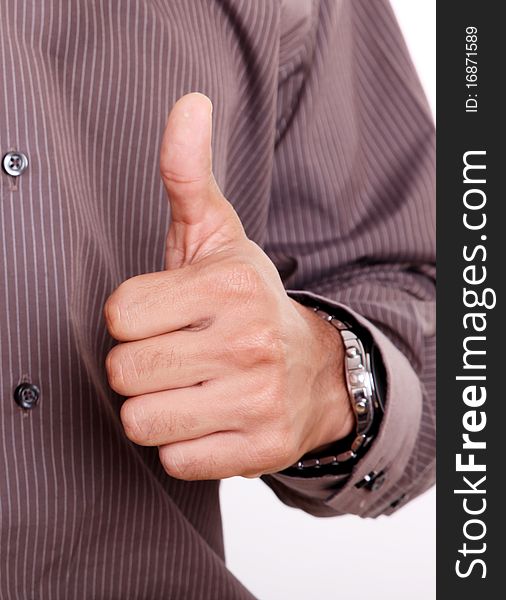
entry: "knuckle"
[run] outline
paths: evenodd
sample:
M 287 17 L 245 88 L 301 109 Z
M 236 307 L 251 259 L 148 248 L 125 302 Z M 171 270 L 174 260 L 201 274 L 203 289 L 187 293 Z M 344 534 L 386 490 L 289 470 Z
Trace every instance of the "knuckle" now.
M 140 383 L 148 383 L 155 373 L 167 371 L 176 366 L 176 362 L 181 368 L 182 364 L 182 358 L 177 356 L 173 348 L 163 348 L 157 345 L 138 342 L 133 342 L 121 345 L 120 355 L 119 359 L 121 366 L 120 370 L 121 374 L 121 382 L 126 386 L 136 386 Z
M 126 392 L 125 372 L 123 356 L 124 352 L 120 344 L 112 348 L 107 355 L 105 363 L 106 365 L 106 371 L 110 387 L 116 392 L 121 394 Z
M 163 440 L 164 443 L 175 442 L 184 439 L 191 438 L 197 423 L 197 419 L 194 415 L 179 411 L 175 412 L 166 408 L 155 413 L 151 411 L 149 420 L 145 424 L 144 428 L 145 434 L 147 440 Z
M 133 292 L 132 288 L 134 287 L 132 280 L 136 278 L 132 278 L 121 283 L 107 299 L 104 306 L 104 315 L 107 327 L 112 337 L 119 340 L 127 338 L 129 334 L 131 317 L 132 298 Z
M 135 375 L 137 379 L 141 379 L 151 377 L 155 372 L 162 371 L 167 372 L 175 368 L 181 368 L 183 365 L 183 358 L 173 347 L 167 346 L 162 347 L 155 345 L 142 345 L 133 352 L 132 359 L 135 366 Z
M 144 422 L 144 420 L 141 414 L 142 410 L 138 407 L 136 407 L 134 402 L 128 399 L 122 406 L 120 412 L 120 417 L 126 436 L 132 441 L 138 444 L 141 444 L 146 441 Z
M 184 451 L 176 444 L 159 447 L 159 453 L 160 461 L 165 471 L 171 476 L 180 479 L 190 479 L 194 477 L 195 466 L 194 465 L 195 461 L 194 461 L 184 453 Z
M 104 316 L 107 328 L 112 337 L 116 339 L 121 336 L 121 309 L 118 301 L 118 297 L 116 291 L 107 298 L 107 299 L 104 305 Z
M 165 273 L 150 274 L 135 276 L 123 283 L 133 290 L 129 290 L 129 296 L 130 298 L 129 307 L 134 317 L 147 308 L 157 306 L 162 302 L 166 302 L 166 294 L 170 291 L 167 278 Z
M 165 471 L 173 477 L 189 481 L 203 480 L 217 478 L 221 467 L 220 461 L 213 452 L 209 452 L 204 456 L 200 456 L 196 453 L 189 450 L 185 451 L 180 444 L 168 444 L 159 448 L 159 452 L 160 460 Z
M 212 182 L 212 173 L 210 168 L 206 168 L 202 170 L 190 174 L 182 172 L 173 168 L 172 164 L 162 156 L 159 167 L 160 169 L 160 174 L 169 190 L 169 191 L 179 191 L 178 188 L 182 186 L 201 188 L 202 184 L 210 185 Z M 186 146 L 173 141 L 172 145 L 180 146 L 184 149 Z
M 278 362 L 284 359 L 285 353 L 285 348 L 281 334 L 278 329 L 269 324 L 260 329 L 257 333 L 257 341 L 260 351 L 262 351 L 264 359 L 270 362 Z
M 178 432 L 176 431 L 183 429 L 184 423 L 183 424 L 184 419 L 176 417 L 173 411 L 169 410 L 164 410 L 162 414 L 154 415 L 150 422 L 150 435 L 158 437 L 163 436 L 168 441 Z
M 158 445 L 162 443 L 166 444 L 183 438 L 195 427 L 195 419 L 192 415 L 180 414 L 176 414 L 172 411 L 166 409 L 160 410 L 156 410 L 130 399 L 123 404 L 121 411 L 121 418 L 127 437 L 133 441 L 141 445 Z
M 159 459 L 166 473 L 173 477 L 180 478 L 183 468 L 184 462 L 184 458 L 180 451 L 170 446 L 163 446 L 159 448 Z
M 117 392 L 123 395 L 135 395 L 138 391 L 139 384 L 149 381 L 155 371 L 161 367 L 165 367 L 173 363 L 172 354 L 163 352 L 158 348 L 147 347 L 143 344 L 141 345 L 136 342 L 116 344 L 110 351 L 106 359 L 106 370 L 110 386 Z
M 154 307 L 158 307 L 161 302 L 166 302 L 168 292 L 166 278 L 157 273 L 155 278 L 151 273 L 132 277 L 122 282 L 107 299 L 104 305 L 104 316 L 109 333 L 116 339 L 126 341 L 135 337 L 141 324 L 145 320 L 147 311 Z
M 266 371 L 262 369 L 261 373 L 257 373 L 251 381 L 249 387 L 251 392 L 244 395 L 243 400 L 239 401 L 237 405 L 243 419 L 243 421 L 257 423 L 257 422 L 273 424 L 284 421 L 286 411 L 284 395 L 284 387 L 277 373 L 271 369 Z
M 280 332 L 274 327 L 270 323 L 266 324 L 262 323 L 253 326 L 249 331 L 245 331 L 237 340 L 237 349 L 239 358 L 245 358 L 248 364 L 263 363 L 277 363 L 282 364 L 285 358 L 285 346 Z
M 242 301 L 251 299 L 256 297 L 263 284 L 262 277 L 257 267 L 251 262 L 244 261 L 240 262 L 234 261 L 234 262 L 223 265 L 221 270 L 220 277 L 222 288 L 226 294 Z

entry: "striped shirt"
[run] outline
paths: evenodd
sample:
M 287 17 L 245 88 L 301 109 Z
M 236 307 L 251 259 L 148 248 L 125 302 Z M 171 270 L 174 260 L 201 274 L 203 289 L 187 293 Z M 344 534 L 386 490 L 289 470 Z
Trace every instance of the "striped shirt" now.
M 378 437 L 347 480 L 332 475 L 305 479 L 277 474 L 262 477 L 284 503 L 323 517 L 351 513 L 366 517 L 389 514 L 433 484 L 435 445 L 435 258 L 434 129 L 428 106 L 392 12 L 386 0 L 46 0 L 35 2 L 0 0 L 0 235 L 3 268 L 0 275 L 0 599 L 245 599 L 253 597 L 225 567 L 217 481 L 187 482 L 170 478 L 160 465 L 156 448 L 137 447 L 125 437 L 118 414 L 123 399 L 108 387 L 104 359 L 113 344 L 104 324 L 102 310 L 107 296 L 126 278 L 163 269 L 165 242 L 170 216 L 158 169 L 158 152 L 167 114 L 177 98 L 190 91 L 204 92 L 214 102 L 214 168 L 218 183 L 239 214 L 248 236 L 263 248 L 281 272 L 286 288 L 301 300 L 317 298 L 325 306 L 350 312 L 369 330 L 382 355 L 387 375 L 387 406 Z M 368 473 L 384 471 L 385 483 L 373 490 L 354 486 Z

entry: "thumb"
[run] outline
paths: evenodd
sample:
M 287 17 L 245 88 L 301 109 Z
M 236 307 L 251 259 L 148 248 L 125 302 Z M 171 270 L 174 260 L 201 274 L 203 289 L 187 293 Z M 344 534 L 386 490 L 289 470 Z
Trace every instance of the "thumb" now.
M 219 189 L 212 172 L 211 138 L 212 134 L 212 104 L 208 97 L 198 93 L 191 93 L 180 98 L 171 110 L 161 144 L 160 169 L 163 182 L 169 198 L 171 213 L 171 224 L 167 240 L 167 250 L 166 263 L 167 268 L 174 268 L 196 261 L 203 256 L 218 250 L 236 240 L 246 237 L 238 215 Z

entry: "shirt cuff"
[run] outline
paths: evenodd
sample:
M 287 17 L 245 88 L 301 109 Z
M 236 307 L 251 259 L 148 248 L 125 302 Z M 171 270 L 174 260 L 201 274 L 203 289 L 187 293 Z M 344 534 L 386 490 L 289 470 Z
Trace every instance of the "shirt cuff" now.
M 406 358 L 388 338 L 372 323 L 345 305 L 311 292 L 288 290 L 288 294 L 295 300 L 307 305 L 317 304 L 332 315 L 333 310 L 349 314 L 369 331 L 381 355 L 386 373 L 386 393 L 385 410 L 378 433 L 365 454 L 354 466 L 350 475 L 325 475 L 318 477 L 306 478 L 277 473 L 262 477 L 283 502 L 318 516 L 328 516 L 344 514 L 354 514 L 364 517 L 373 517 L 393 512 L 399 505 L 399 490 L 396 484 L 404 473 L 415 444 L 421 421 L 423 395 L 418 376 Z

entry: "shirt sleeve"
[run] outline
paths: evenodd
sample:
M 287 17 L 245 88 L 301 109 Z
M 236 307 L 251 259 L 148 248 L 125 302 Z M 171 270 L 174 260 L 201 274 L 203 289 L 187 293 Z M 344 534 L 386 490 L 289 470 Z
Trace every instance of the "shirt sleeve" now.
M 308 1 L 305 24 L 291 30 L 281 42 L 276 156 L 265 250 L 277 266 L 290 295 L 301 302 L 317 300 L 324 309 L 346 311 L 368 329 L 381 354 L 386 372 L 386 409 L 377 437 L 349 476 L 294 477 L 279 473 L 262 477 L 283 502 L 321 517 L 350 513 L 366 517 L 389 514 L 430 487 L 435 479 L 435 159 L 434 128 L 430 110 L 388 1 Z

